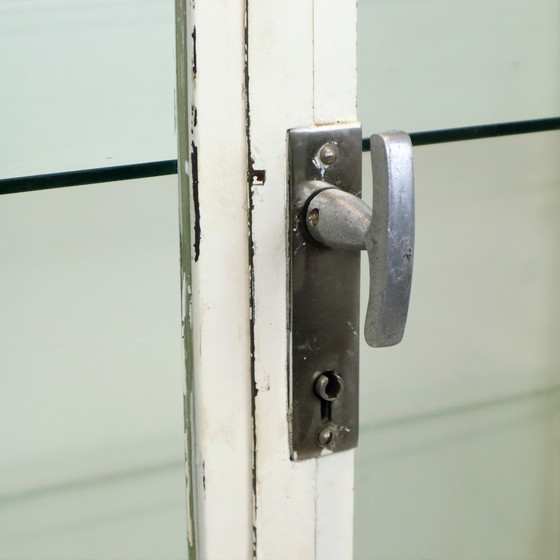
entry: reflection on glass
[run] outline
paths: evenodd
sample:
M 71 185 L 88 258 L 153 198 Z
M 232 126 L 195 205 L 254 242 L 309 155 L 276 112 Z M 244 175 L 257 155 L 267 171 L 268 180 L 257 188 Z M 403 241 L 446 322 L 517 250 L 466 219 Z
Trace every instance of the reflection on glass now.
M 1 560 L 166 560 L 187 558 L 184 443 L 181 386 L 183 362 L 180 334 L 178 263 L 177 176 L 54 190 L 0 197 L 0 240 L 2 311 L 0 318 L 0 554 Z
M 174 53 L 174 0 L 2 0 L 0 4 L 0 67 L 2 79 L 0 98 L 0 179 L 6 178 L 171 159 L 176 158 L 176 142 L 174 132 L 174 98 L 175 76 Z
M 356 463 L 355 558 L 371 560 L 557 560 L 560 556 L 560 302 L 560 228 L 557 217 L 560 212 L 560 134 L 553 132 L 415 148 L 417 227 L 414 277 L 408 327 L 403 342 L 394 348 L 373 351 L 362 344 L 361 363 L 360 443 Z M 369 154 L 365 154 L 364 187 L 370 188 Z M 361 294 L 368 294 L 364 276 Z
M 359 116 L 367 133 L 389 129 L 415 131 L 559 116 L 560 112 L 560 4 L 557 0 L 473 0 L 469 2 L 430 0 L 419 2 L 408 0 L 358 0 L 358 102 Z

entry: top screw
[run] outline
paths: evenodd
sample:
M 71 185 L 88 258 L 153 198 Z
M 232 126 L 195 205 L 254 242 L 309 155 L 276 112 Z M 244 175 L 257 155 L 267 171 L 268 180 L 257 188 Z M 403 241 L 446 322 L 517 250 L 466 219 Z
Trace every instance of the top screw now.
M 337 146 L 331 143 L 327 143 L 320 148 L 319 154 L 319 158 L 321 162 L 325 165 L 330 165 L 334 164 L 337 160 L 339 155 L 339 151 Z

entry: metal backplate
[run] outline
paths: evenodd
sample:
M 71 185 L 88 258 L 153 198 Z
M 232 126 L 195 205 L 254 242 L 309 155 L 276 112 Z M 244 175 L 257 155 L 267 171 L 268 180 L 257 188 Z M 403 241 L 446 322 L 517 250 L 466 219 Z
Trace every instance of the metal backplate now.
M 308 235 L 305 223 L 306 203 L 313 192 L 325 187 L 328 183 L 357 196 L 361 196 L 361 129 L 359 125 L 344 125 L 291 130 L 288 134 L 290 211 L 289 224 L 291 271 L 290 279 L 291 301 L 290 319 L 291 343 L 291 374 L 290 395 L 292 460 L 298 460 L 310 458 L 355 447 L 358 440 L 359 307 L 360 269 L 360 252 L 328 248 L 319 244 Z M 317 396 L 326 390 L 331 400 Z

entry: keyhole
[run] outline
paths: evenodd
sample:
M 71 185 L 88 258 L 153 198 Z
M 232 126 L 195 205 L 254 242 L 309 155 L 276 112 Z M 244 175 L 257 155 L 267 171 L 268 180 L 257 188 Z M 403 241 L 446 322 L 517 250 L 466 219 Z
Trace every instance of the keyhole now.
M 342 394 L 344 383 L 341 377 L 333 371 L 327 371 L 320 374 L 315 381 L 314 388 L 315 392 L 320 399 L 327 401 L 334 401 Z
M 314 386 L 315 393 L 321 400 L 321 417 L 323 421 L 332 421 L 332 402 L 336 400 L 342 394 L 344 387 L 344 382 L 342 378 L 333 371 L 327 371 L 320 374 L 315 381 Z

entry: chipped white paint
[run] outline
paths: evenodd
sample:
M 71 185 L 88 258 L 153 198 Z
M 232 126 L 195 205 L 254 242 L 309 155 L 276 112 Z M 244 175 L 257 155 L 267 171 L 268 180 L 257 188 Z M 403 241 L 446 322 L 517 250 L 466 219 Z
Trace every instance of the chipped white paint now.
M 245 104 L 242 94 L 244 79 L 244 4 L 242 0 L 227 1 L 208 0 L 204 2 L 177 2 L 179 48 L 187 48 L 189 56 L 179 56 L 179 100 L 186 86 L 188 90 L 188 106 L 179 105 L 179 123 L 188 113 L 190 130 L 179 130 L 181 158 L 190 157 L 190 190 L 183 179 L 182 191 L 183 215 L 182 222 L 184 243 L 193 243 L 190 252 L 183 249 L 183 267 L 192 273 L 192 313 L 185 307 L 184 325 L 192 319 L 192 348 L 186 343 L 188 383 L 192 381 L 192 392 L 187 394 L 187 418 L 194 421 L 189 430 L 194 436 L 194 477 L 192 488 L 196 516 L 194 549 L 199 559 L 250 558 L 252 547 L 252 489 L 250 345 L 248 311 L 249 299 L 246 148 L 245 137 Z M 183 291 L 187 301 L 191 300 L 188 273 L 184 279 Z M 184 81 L 180 80 L 182 71 L 189 77 Z
M 353 495 L 354 489 L 353 472 L 354 450 L 322 457 L 317 461 L 316 504 L 316 558 L 322 560 L 352 559 L 353 531 Z
M 353 451 L 300 462 L 290 461 L 288 414 L 288 320 L 286 212 L 287 188 L 286 137 L 287 129 L 329 122 L 347 122 L 356 120 L 355 4 L 347 0 L 290 0 L 280 3 L 247 0 L 222 3 L 211 0 L 191 6 L 190 26 L 196 26 L 196 76 L 192 97 L 197 109 L 197 126 L 192 137 L 197 145 L 201 236 L 199 261 L 193 264 L 194 374 L 196 454 L 198 466 L 198 556 L 202 558 L 317 559 L 352 558 Z M 325 49 L 334 33 L 337 51 Z M 254 434 L 248 433 L 254 408 Z M 247 76 L 243 70 L 245 47 L 247 55 Z M 251 377 L 255 390 L 251 398 Z
M 248 46 L 251 153 L 255 161 L 254 168 L 267 170 L 265 184 L 254 189 L 252 221 L 254 248 L 255 324 L 255 376 L 258 393 L 255 399 L 256 429 L 256 550 L 258 559 L 315 558 L 315 460 L 295 464 L 290 458 L 287 417 L 288 355 L 286 324 L 287 320 L 286 175 L 286 133 L 289 128 L 313 125 L 313 3 L 290 0 L 280 3 L 266 3 L 249 0 L 249 42 Z
M 337 122 L 351 122 L 356 120 L 357 79 L 357 64 L 356 31 L 357 19 L 356 0 L 314 0 L 314 116 L 315 124 L 331 124 Z
M 285 326 L 287 321 L 286 206 L 286 131 L 291 128 L 327 123 L 356 121 L 356 61 L 355 2 L 347 0 L 286 1 L 280 4 L 249 1 L 249 83 L 251 149 L 255 169 L 266 169 L 266 183 L 253 190 L 252 229 L 253 233 L 256 322 L 255 327 L 255 370 L 258 392 L 255 399 L 257 452 L 256 456 L 257 500 L 256 505 L 257 557 L 262 559 L 291 558 L 344 559 L 352 557 L 353 451 L 296 463 L 289 461 L 287 382 L 288 371 Z

